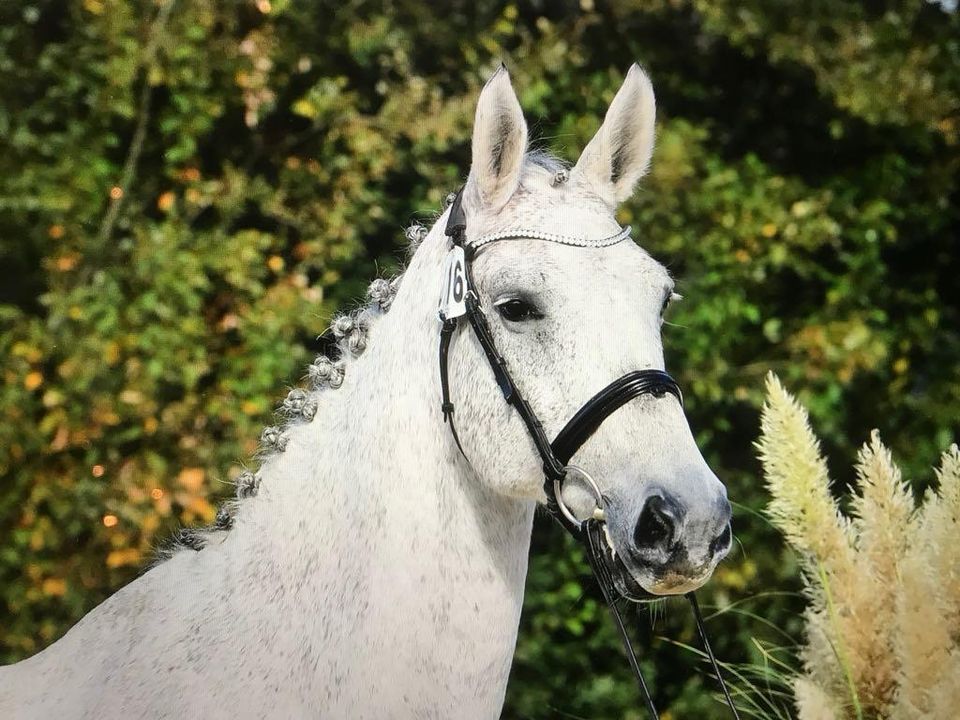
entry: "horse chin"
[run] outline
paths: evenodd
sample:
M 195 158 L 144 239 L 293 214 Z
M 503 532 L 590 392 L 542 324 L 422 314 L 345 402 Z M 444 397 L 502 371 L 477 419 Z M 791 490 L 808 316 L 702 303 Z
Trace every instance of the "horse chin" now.
M 612 561 L 613 566 L 610 570 L 614 586 L 623 598 L 636 602 L 647 602 L 660 598 L 687 594 L 701 588 L 709 579 L 712 573 L 708 572 L 696 577 L 690 577 L 676 573 L 655 574 L 646 570 L 632 571 L 618 557 Z
M 610 568 L 611 577 L 615 588 L 622 598 L 636 603 L 649 602 L 657 599 L 657 595 L 647 590 L 619 558 L 609 561 L 613 567 Z
M 649 586 L 649 591 L 653 596 L 661 597 L 683 595 L 693 592 L 701 587 L 709 580 L 711 573 L 707 573 L 693 578 L 684 575 L 668 573 L 656 579 L 656 581 Z

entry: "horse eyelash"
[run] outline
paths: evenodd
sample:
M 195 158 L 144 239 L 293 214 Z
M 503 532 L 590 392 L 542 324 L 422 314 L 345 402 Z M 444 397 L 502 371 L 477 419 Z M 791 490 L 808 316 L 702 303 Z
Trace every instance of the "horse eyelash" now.
M 683 299 L 682 295 L 672 290 L 668 293 L 667 293 L 664 299 L 661 311 L 661 316 L 665 313 L 668 308 L 672 303 Z

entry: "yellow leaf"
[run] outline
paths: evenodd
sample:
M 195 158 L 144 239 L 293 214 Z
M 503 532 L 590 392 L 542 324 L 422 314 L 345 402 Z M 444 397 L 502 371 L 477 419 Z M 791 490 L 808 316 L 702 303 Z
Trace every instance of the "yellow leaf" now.
M 105 362 L 109 365 L 112 365 L 116 364 L 120 357 L 120 345 L 115 341 L 109 341 L 104 347 L 103 353 Z
M 142 554 L 137 548 L 127 548 L 112 551 L 107 555 L 106 564 L 108 567 L 113 568 L 137 564 L 141 560 Z
M 292 111 L 296 114 L 309 119 L 313 119 L 318 115 L 318 111 L 310 101 L 304 98 L 301 98 L 293 103 L 291 107 Z
M 16 357 L 23 357 L 29 362 L 34 363 L 39 361 L 42 357 L 42 353 L 39 348 L 36 347 L 23 342 L 16 342 L 11 349 L 11 354 Z
M 50 449 L 58 452 L 66 448 L 69 443 L 70 437 L 69 429 L 65 426 L 59 426 L 50 445 Z
M 121 401 L 130 405 L 139 405 L 143 400 L 143 395 L 139 390 L 131 389 L 127 389 L 121 392 L 120 397 Z
M 58 257 L 55 262 L 56 269 L 63 272 L 69 271 L 75 268 L 79 260 L 79 255 L 75 253 L 70 253 Z
M 185 509 L 189 513 L 191 513 L 205 522 L 209 523 L 213 520 L 216 514 L 216 510 L 212 504 L 204 497 L 197 496 L 191 499 Z
M 157 531 L 160 526 L 160 516 L 151 512 L 145 516 L 140 526 L 141 531 L 148 537 L 152 536 Z
M 159 196 L 157 200 L 157 208 L 165 212 L 169 210 L 173 207 L 175 200 L 175 194 L 170 191 L 166 191 Z
M 49 389 L 44 393 L 42 401 L 45 407 L 50 408 L 55 407 L 63 402 L 65 398 L 62 393 L 55 389 Z
M 181 470 L 177 479 L 179 483 L 188 490 L 192 492 L 198 492 L 201 488 L 203 484 L 205 476 L 205 472 L 203 468 L 192 467 Z
M 40 551 L 45 545 L 45 539 L 43 533 L 40 529 L 35 529 L 30 535 L 29 544 L 32 551 Z
M 27 390 L 32 391 L 39 387 L 43 382 L 44 379 L 42 374 L 38 371 L 29 372 L 24 379 L 24 386 Z
M 42 592 L 46 595 L 59 597 L 65 594 L 67 586 L 65 580 L 58 578 L 48 578 L 43 581 L 42 588 Z

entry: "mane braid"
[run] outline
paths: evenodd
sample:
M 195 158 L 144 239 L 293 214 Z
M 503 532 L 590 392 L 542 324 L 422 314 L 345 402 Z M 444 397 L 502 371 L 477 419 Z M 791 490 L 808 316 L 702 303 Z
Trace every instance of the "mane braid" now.
M 246 469 L 235 479 L 235 498 L 221 503 L 212 525 L 196 528 L 180 528 L 173 538 L 157 548 L 153 560 L 144 570 L 150 569 L 183 550 L 200 551 L 211 541 L 232 529 L 237 510 L 242 501 L 257 496 L 262 478 L 259 469 L 271 458 L 283 452 L 287 443 L 286 430 L 292 426 L 311 421 L 318 410 L 319 393 L 326 389 L 335 390 L 341 387 L 348 364 L 365 351 L 371 326 L 389 310 L 403 277 L 402 272 L 391 279 L 377 278 L 368 286 L 366 305 L 354 312 L 335 316 L 326 332 L 336 340 L 336 348 L 329 354 L 319 354 L 307 368 L 306 375 L 311 389 L 293 388 L 275 411 L 283 422 L 266 427 L 261 433 L 259 446 L 254 457 L 260 462 L 257 470 Z M 533 150 L 526 154 L 525 165 L 538 167 L 552 172 L 565 170 L 565 164 L 545 151 Z M 429 233 L 429 229 L 417 221 L 403 231 L 408 244 L 408 257 L 413 254 Z M 445 210 L 455 193 L 450 193 L 443 204 Z
M 291 426 L 312 420 L 318 408 L 319 394 L 324 389 L 336 390 L 342 385 L 348 362 L 360 355 L 366 350 L 369 330 L 379 317 L 388 312 L 403 275 L 398 275 L 392 279 L 377 278 L 370 285 L 367 292 L 368 305 L 354 312 L 335 316 L 327 332 L 336 339 L 335 358 L 325 354 L 319 354 L 307 368 L 306 375 L 311 389 L 293 388 L 276 411 L 282 422 L 266 427 L 261 433 L 259 446 L 255 456 L 261 468 L 270 458 L 283 452 L 288 442 L 287 429 Z M 200 551 L 214 538 L 232 529 L 237 509 L 241 502 L 258 494 L 262 477 L 258 470 L 245 469 L 235 480 L 235 499 L 225 501 L 219 506 L 213 525 L 197 528 L 182 528 L 166 543 L 156 550 L 154 560 L 148 567 L 153 567 L 182 550 Z M 426 229 L 421 225 L 412 225 L 405 233 L 410 242 L 419 244 L 426 235 Z

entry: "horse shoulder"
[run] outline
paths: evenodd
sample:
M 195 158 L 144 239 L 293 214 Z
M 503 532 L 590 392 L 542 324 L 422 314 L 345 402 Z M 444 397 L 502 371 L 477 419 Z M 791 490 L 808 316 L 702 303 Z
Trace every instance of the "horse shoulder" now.
M 204 572 L 195 565 L 201 555 L 180 553 L 134 580 L 94 608 L 58 641 L 33 657 L 4 670 L 0 677 L 0 708 L 8 695 L 22 717 L 50 717 L 62 710 L 70 717 L 77 717 L 79 708 L 102 717 L 116 716 L 120 707 L 141 710 L 152 707 L 169 708 L 171 700 L 167 688 L 188 683 L 209 660 L 210 636 L 224 636 L 226 620 L 216 607 L 217 599 L 203 581 Z

